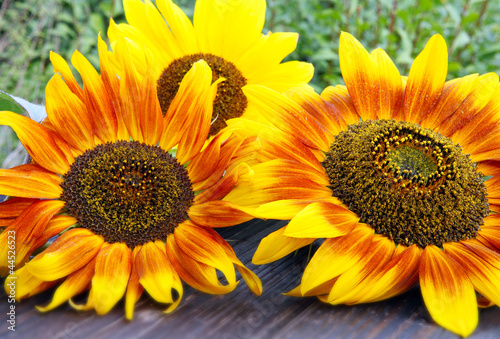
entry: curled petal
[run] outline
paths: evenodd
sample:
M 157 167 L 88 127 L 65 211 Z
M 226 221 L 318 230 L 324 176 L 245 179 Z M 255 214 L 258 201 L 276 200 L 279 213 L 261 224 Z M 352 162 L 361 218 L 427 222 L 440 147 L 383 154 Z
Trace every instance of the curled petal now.
M 233 264 L 226 254 L 224 250 L 216 240 L 216 233 L 208 228 L 199 227 L 189 222 L 185 222 L 176 228 L 174 233 L 176 242 L 181 250 L 194 260 L 219 270 L 224 274 L 229 284 L 235 284 L 236 280 L 235 272 Z
M 170 234 L 167 238 L 167 254 L 169 259 L 176 271 L 184 281 L 194 288 L 195 288 L 206 293 L 215 294 L 225 294 L 231 292 L 235 288 L 237 283 L 235 280 L 224 285 L 218 279 L 216 270 L 213 267 L 197 261 L 192 258 L 179 247 L 174 236 Z
M 165 245 L 148 242 L 138 251 L 135 257 L 135 265 L 140 283 L 151 296 L 153 298 L 159 302 L 172 304 L 166 311 L 172 311 L 177 306 L 181 299 L 183 290 L 178 275 L 172 266 L 165 253 Z M 174 300 L 174 289 L 178 294 L 177 300 Z
M 135 304 L 139 299 L 144 289 L 140 282 L 140 278 L 137 272 L 135 262 L 135 258 L 141 247 L 142 246 L 136 246 L 132 252 L 131 257 L 131 272 L 129 280 L 125 297 L 125 316 L 127 320 L 132 320 L 133 316 L 134 308 Z
M 253 264 L 259 265 L 275 261 L 289 254 L 294 251 L 310 244 L 316 240 L 315 238 L 294 238 L 285 236 L 284 233 L 286 228 L 284 227 L 270 234 L 261 240 L 257 249 L 253 256 L 252 261 Z

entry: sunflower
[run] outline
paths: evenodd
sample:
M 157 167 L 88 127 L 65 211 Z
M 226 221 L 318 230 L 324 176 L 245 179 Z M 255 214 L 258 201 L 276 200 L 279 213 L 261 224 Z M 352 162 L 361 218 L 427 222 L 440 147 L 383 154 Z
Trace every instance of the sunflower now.
M 11 112 L 0 112 L 0 124 L 12 127 L 33 159 L 32 163 L 0 171 L 0 193 L 11 197 L 0 205 L 0 223 L 5 228 L 0 237 L 2 248 L 7 248 L 8 235 L 15 234 L 16 261 L 7 260 L 7 251 L 1 251 L 0 266 L 4 276 L 14 264 L 17 269 L 6 278 L 6 290 L 15 279 L 17 300 L 25 298 L 57 285 L 52 301 L 39 310 L 48 311 L 68 301 L 77 309 L 95 309 L 97 314 L 105 314 L 125 295 L 125 317 L 132 319 L 134 306 L 144 290 L 157 302 L 170 304 L 165 312 L 171 312 L 178 306 L 183 294 L 181 279 L 198 290 L 213 294 L 229 293 L 237 285 L 235 265 L 253 293 L 260 294 L 262 287 L 259 279 L 239 261 L 230 245 L 211 228 L 228 226 L 252 219 L 249 210 L 221 200 L 230 191 L 238 177 L 249 168 L 243 164 L 232 166 L 233 159 L 244 141 L 226 133 L 215 136 L 209 144 L 205 145 L 210 126 L 213 99 L 220 81 L 212 82 L 212 73 L 205 61 L 196 62 L 186 74 L 166 115 L 162 116 L 156 93 L 155 79 L 152 73 L 138 74 L 127 42 L 119 41 L 115 47 L 125 71 L 120 78 L 113 74 L 107 55 L 107 45 L 99 37 L 100 75 L 78 51 L 72 56 L 72 63 L 83 79 L 83 89 L 78 85 L 67 63 L 55 53 L 50 54 L 56 73 L 46 87 L 47 119 L 41 124 Z M 83 306 L 71 302 L 72 297 L 90 289 L 88 300 Z M 31 255 L 52 237 L 58 235 L 57 239 L 42 251 L 30 259 Z M 152 60 L 148 50 L 143 50 L 143 58 L 148 68 Z M 218 271 L 226 278 L 224 284 L 219 281 Z
M 471 75 L 445 82 L 447 70 L 447 45 L 440 35 L 433 36 L 413 64 L 408 77 L 402 77 L 384 50 L 377 49 L 369 54 L 352 35 L 342 32 L 339 49 L 341 69 L 346 86 L 328 87 L 319 95 L 307 90 L 291 90 L 285 96 L 262 87 L 245 92 L 275 124 L 271 129 L 245 120 L 245 131 L 260 133 L 257 157 L 258 164 L 252 165 L 252 173 L 241 176 L 237 187 L 224 198 L 235 203 L 254 208 L 261 217 L 290 220 L 288 224 L 262 240 L 253 258 L 254 264 L 264 264 L 278 259 L 320 238 L 326 238 L 305 268 L 300 285 L 288 294 L 295 296 L 317 296 L 321 301 L 332 304 L 352 304 L 374 302 L 401 294 L 419 283 L 424 302 L 432 318 L 441 326 L 463 336 L 469 335 L 478 324 L 478 306 L 500 305 L 500 158 L 500 86 L 497 74 Z
M 209 135 L 214 135 L 226 126 L 226 120 L 241 116 L 252 119 L 262 121 L 251 100 L 244 94 L 243 89 L 253 85 L 262 85 L 280 92 L 299 86 L 307 86 L 313 75 L 313 68 L 311 64 L 297 61 L 280 62 L 289 54 L 295 50 L 298 37 L 298 33 L 274 33 L 262 34 L 265 18 L 266 4 L 265 0 L 232 1 L 220 0 L 197 0 L 192 23 L 182 10 L 170 0 L 156 0 L 156 7 L 148 0 L 124 0 L 123 4 L 128 24 L 116 24 L 112 19 L 107 33 L 112 42 L 120 38 L 126 38 L 140 45 L 146 45 L 153 53 L 158 96 L 163 114 L 167 112 L 172 101 L 179 89 L 179 83 L 193 64 L 199 60 L 205 60 L 211 68 L 214 81 L 221 77 L 226 79 L 218 88 L 212 115 L 212 123 Z M 140 60 L 140 55 L 133 56 Z

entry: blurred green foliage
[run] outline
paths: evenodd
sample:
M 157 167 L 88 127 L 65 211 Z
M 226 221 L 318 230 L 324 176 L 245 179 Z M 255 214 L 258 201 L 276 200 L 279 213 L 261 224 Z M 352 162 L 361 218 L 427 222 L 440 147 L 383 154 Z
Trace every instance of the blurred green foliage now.
M 315 67 L 315 76 L 311 84 L 320 92 L 326 85 L 342 83 L 338 61 L 338 44 L 340 32 L 346 31 L 356 36 L 368 50 L 380 47 L 387 51 L 403 75 L 407 75 L 413 59 L 421 50 L 431 35 L 438 33 L 443 35 L 448 44 L 449 52 L 449 79 L 472 73 L 500 72 L 500 1 L 494 0 L 274 0 L 268 0 L 266 16 L 265 32 L 291 31 L 300 33 L 298 48 L 285 60 L 301 60 L 313 63 Z M 100 31 L 104 39 L 110 16 L 120 23 L 125 21 L 121 0 L 23 0 L 2 0 L 0 7 L 0 90 L 37 103 L 43 103 L 45 85 L 54 72 L 49 59 L 49 51 L 55 51 L 69 61 L 74 50 L 78 49 L 98 68 L 97 45 L 97 35 Z M 4 166 L 5 154 L 17 147 L 7 129 L 0 127 L 0 167 Z M 173 0 L 192 18 L 195 0 Z

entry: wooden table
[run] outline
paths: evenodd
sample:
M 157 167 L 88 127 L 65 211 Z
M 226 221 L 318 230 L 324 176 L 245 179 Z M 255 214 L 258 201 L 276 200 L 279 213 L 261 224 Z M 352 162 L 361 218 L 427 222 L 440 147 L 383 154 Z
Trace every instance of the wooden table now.
M 297 285 L 308 256 L 308 248 L 304 248 L 272 264 L 257 266 L 251 264 L 251 257 L 257 246 L 259 239 L 284 225 L 283 221 L 267 221 L 253 220 L 238 226 L 219 230 L 220 234 L 231 243 L 239 258 L 261 278 L 264 288 L 262 297 L 253 296 L 242 280 L 233 293 L 220 296 L 208 295 L 197 291 L 186 285 L 184 299 L 174 313 L 165 316 L 161 311 L 164 307 L 144 295 L 136 305 L 135 318 L 129 323 L 123 317 L 123 301 L 105 316 L 96 316 L 94 312 L 78 312 L 65 305 L 46 314 L 39 313 L 33 306 L 47 304 L 53 292 L 49 291 L 16 304 L 16 332 L 9 331 L 5 320 L 0 321 L 0 337 L 15 338 L 121 338 L 214 338 L 229 339 L 262 338 L 410 338 L 459 338 L 432 322 L 423 304 L 419 288 L 415 288 L 404 295 L 379 303 L 353 306 L 333 306 L 322 303 L 315 298 L 295 298 L 281 295 Z M 478 327 L 470 338 L 500 338 L 500 307 L 481 309 Z M 8 306 L 5 292 L 1 292 L 0 306 L 1 319 L 5 319 Z

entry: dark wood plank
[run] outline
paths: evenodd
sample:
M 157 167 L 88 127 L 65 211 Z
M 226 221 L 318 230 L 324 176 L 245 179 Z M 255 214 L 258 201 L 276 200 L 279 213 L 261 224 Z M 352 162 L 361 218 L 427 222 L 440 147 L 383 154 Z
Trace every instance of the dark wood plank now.
M 165 315 L 161 312 L 163 308 L 148 297 L 143 297 L 136 306 L 135 319 L 128 323 L 123 316 L 123 303 L 119 303 L 107 316 L 97 316 L 92 312 L 77 312 L 66 305 L 46 314 L 39 313 L 33 306 L 47 304 L 53 292 L 49 291 L 16 305 L 17 318 L 16 333 L 7 330 L 6 314 L 9 305 L 4 291 L 0 297 L 1 313 L 0 336 L 9 338 L 20 335 L 24 338 L 121 338 L 140 337 L 245 339 L 250 338 L 392 338 L 445 339 L 458 337 L 436 325 L 430 319 L 421 298 L 420 291 L 416 288 L 401 296 L 380 303 L 352 306 L 333 306 L 321 303 L 315 298 L 294 298 L 281 295 L 295 286 L 307 261 L 308 249 L 300 249 L 298 253 L 268 265 L 254 266 L 250 262 L 259 240 L 266 235 L 284 225 L 284 221 L 264 221 L 254 220 L 239 226 L 218 230 L 230 242 L 241 260 L 256 272 L 262 280 L 264 287 L 264 294 L 260 298 L 251 294 L 242 281 L 233 293 L 221 296 L 206 295 L 185 285 L 184 299 L 173 314 Z M 500 308 L 493 307 L 480 311 L 480 323 L 471 338 L 500 338 Z

